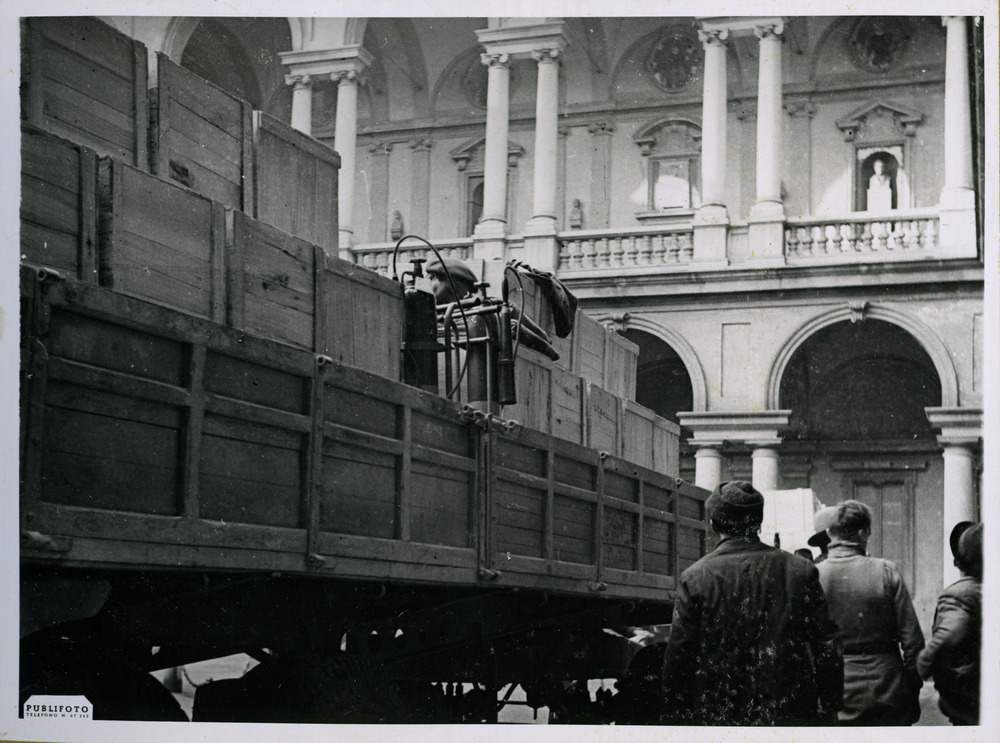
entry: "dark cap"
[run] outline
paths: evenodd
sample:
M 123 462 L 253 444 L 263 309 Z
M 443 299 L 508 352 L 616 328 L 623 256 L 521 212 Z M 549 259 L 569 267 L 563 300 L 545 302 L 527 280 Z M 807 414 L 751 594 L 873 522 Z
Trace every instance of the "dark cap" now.
M 463 262 L 459 260 L 451 258 L 445 258 L 442 260 L 434 259 L 425 266 L 426 273 L 430 274 L 435 273 L 443 276 L 446 269 L 452 280 L 456 283 L 460 281 L 472 285 L 477 284 L 478 279 L 470 268 Z
M 970 526 L 963 531 L 958 541 L 958 548 L 956 558 L 956 565 L 966 574 L 981 578 L 983 570 L 983 523 L 977 523 Z
M 961 521 L 954 526 L 949 537 L 949 541 L 951 552 L 954 558 L 959 559 L 959 543 L 962 536 L 968 529 L 974 525 L 974 522 L 968 521 Z
M 722 482 L 714 489 L 706 502 L 706 513 L 718 530 L 735 534 L 756 533 L 763 520 L 764 499 L 762 494 L 752 487 L 751 483 L 744 481 Z

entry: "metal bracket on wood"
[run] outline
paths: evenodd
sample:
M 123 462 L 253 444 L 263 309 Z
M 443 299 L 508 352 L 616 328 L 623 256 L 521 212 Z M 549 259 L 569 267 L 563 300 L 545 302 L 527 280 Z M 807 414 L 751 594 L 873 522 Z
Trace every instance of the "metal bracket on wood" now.
M 481 568 L 478 573 L 479 577 L 485 580 L 496 581 L 502 576 L 502 572 L 497 570 L 485 568 Z
M 459 414 L 459 419 L 467 425 L 471 425 L 486 431 L 498 432 L 504 434 L 509 434 L 521 425 L 518 421 L 510 419 L 504 419 L 494 415 L 486 413 L 468 405 L 464 405 Z
M 602 581 L 598 581 L 596 582 L 591 582 L 589 585 L 590 590 L 596 592 L 602 592 L 608 590 L 608 584 Z
M 47 281 L 60 281 L 65 280 L 63 276 L 58 270 L 47 267 L 38 267 L 35 271 L 36 280 L 40 283 L 44 283 Z
M 321 354 L 315 356 L 317 367 L 321 370 L 328 366 L 333 364 L 334 360 L 329 356 Z
M 306 557 L 307 566 L 311 568 L 319 568 L 324 567 L 327 561 L 325 557 L 317 553 L 309 553 Z
M 46 535 L 36 531 L 23 531 L 21 534 L 21 548 L 54 553 L 65 553 L 70 551 L 72 547 L 72 540 L 66 537 Z

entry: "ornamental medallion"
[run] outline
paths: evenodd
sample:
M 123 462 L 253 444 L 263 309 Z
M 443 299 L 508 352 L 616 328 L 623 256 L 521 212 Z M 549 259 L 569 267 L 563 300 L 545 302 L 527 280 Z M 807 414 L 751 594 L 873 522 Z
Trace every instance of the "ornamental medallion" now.
M 657 87 L 669 93 L 676 93 L 685 89 L 700 68 L 703 56 L 700 42 L 694 29 L 673 28 L 664 31 L 653 45 L 645 63 L 645 69 Z
M 913 34 L 913 26 L 910 20 L 900 17 L 864 17 L 855 22 L 845 42 L 852 62 L 860 69 L 868 72 L 885 73 L 894 68 L 910 44 Z

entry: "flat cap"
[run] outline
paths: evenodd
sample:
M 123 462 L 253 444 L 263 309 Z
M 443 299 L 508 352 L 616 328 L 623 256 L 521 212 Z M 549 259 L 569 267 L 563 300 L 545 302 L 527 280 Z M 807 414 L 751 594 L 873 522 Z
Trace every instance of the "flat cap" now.
M 463 262 L 459 260 L 451 258 L 445 258 L 442 260 L 434 259 L 425 266 L 426 273 L 430 274 L 434 273 L 444 275 L 446 270 L 451 277 L 452 281 L 458 282 L 461 281 L 473 286 L 479 280 L 468 266 Z

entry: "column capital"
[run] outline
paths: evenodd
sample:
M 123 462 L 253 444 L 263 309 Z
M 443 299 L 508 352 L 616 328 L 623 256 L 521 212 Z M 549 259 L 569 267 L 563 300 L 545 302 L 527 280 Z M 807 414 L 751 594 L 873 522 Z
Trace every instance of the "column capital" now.
M 390 142 L 377 142 L 368 146 L 369 153 L 376 156 L 387 156 L 390 154 L 394 144 Z
M 711 29 L 699 28 L 697 32 L 699 40 L 705 48 L 713 46 L 719 46 L 723 47 L 727 46 L 727 42 L 729 37 L 729 29 L 725 28 L 713 28 Z
M 333 82 L 338 84 L 342 82 L 354 83 L 360 85 L 365 82 L 364 70 L 360 69 L 350 69 L 346 70 L 338 70 L 329 74 L 329 79 Z
M 678 412 L 680 425 L 693 433 L 688 442 L 693 446 L 719 446 L 726 442 L 746 445 L 756 448 L 776 448 L 781 444 L 783 432 L 787 431 L 791 410 L 775 410 L 756 413 L 742 412 Z
M 539 51 L 564 49 L 567 45 L 566 22 L 561 20 L 537 22 L 527 19 L 501 19 L 501 25 L 495 25 L 491 22 L 490 27 L 476 31 L 477 39 L 487 54 L 505 54 L 514 59 L 524 59 Z
M 309 75 L 319 78 L 328 77 L 336 82 L 342 75 L 353 73 L 355 77 L 370 66 L 373 60 L 372 54 L 358 44 L 332 49 L 280 52 L 279 56 L 291 75 Z
M 313 81 L 312 76 L 308 74 L 286 74 L 284 79 L 285 85 L 298 87 L 310 87 Z
M 944 447 L 955 446 L 974 446 L 978 444 L 982 436 L 982 428 L 983 410 L 978 408 L 959 408 L 929 407 L 924 409 L 932 428 L 940 432 L 937 437 L 938 442 Z
M 770 20 L 766 22 L 754 25 L 754 35 L 762 40 L 769 39 L 779 39 L 783 33 L 784 29 L 784 24 L 783 20 Z
M 420 137 L 410 141 L 410 148 L 415 152 L 424 152 L 429 151 L 432 147 L 432 140 L 428 137 Z
M 485 66 L 492 69 L 496 67 L 509 68 L 510 60 L 510 55 L 505 53 L 481 53 L 480 56 L 481 63 Z
M 530 52 L 530 57 L 539 64 L 557 64 L 562 53 L 561 47 L 550 47 L 552 48 L 537 49 Z

